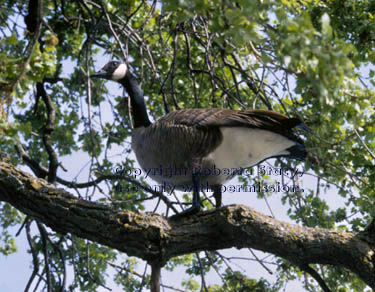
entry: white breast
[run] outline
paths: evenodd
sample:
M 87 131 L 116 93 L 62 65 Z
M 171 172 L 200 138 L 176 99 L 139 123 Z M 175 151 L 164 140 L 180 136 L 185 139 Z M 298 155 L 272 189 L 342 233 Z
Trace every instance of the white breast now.
M 213 152 L 206 157 L 213 160 L 217 168 L 243 168 L 253 166 L 269 157 L 280 155 L 288 155 L 289 153 L 286 149 L 296 144 L 296 143 L 279 134 L 264 130 L 246 128 L 242 127 L 224 127 L 220 129 L 223 136 L 222 144 Z

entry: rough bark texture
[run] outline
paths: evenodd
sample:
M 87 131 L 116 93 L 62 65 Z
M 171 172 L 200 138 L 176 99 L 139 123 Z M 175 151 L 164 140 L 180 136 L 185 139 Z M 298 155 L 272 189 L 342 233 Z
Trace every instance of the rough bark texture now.
M 285 258 L 297 265 L 317 263 L 344 267 L 359 275 L 369 286 L 375 289 L 375 237 L 369 229 L 361 233 L 342 232 L 318 228 L 309 228 L 278 221 L 242 205 L 233 205 L 201 213 L 196 216 L 177 220 L 168 219 L 156 214 L 148 213 L 140 213 L 118 210 L 108 206 L 78 199 L 67 192 L 32 176 L 5 162 L 0 162 L 0 201 L 8 202 L 19 210 L 39 220 L 58 232 L 69 233 L 91 240 L 145 260 L 151 263 L 164 263 L 172 257 L 203 250 L 214 250 L 234 247 L 239 248 L 253 248 Z

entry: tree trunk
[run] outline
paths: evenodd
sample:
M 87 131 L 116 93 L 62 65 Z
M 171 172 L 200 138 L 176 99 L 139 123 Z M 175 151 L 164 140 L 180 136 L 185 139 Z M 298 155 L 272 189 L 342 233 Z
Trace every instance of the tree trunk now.
M 159 263 L 155 263 L 151 265 L 152 272 L 151 270 L 151 274 L 151 292 L 160 292 L 160 281 L 161 271 L 161 267 Z

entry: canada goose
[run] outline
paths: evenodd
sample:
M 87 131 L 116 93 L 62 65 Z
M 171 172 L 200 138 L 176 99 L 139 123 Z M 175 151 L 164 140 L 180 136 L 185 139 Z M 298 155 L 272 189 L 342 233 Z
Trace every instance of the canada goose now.
M 301 124 L 300 119 L 286 117 L 276 112 L 265 110 L 237 110 L 213 108 L 199 108 L 179 110 L 169 113 L 152 124 L 148 117 L 143 94 L 135 78 L 129 71 L 126 64 L 115 61 L 110 61 L 100 71 L 90 76 L 116 81 L 123 85 L 130 98 L 132 115 L 134 120 L 134 128 L 132 132 L 132 148 L 140 165 L 149 176 L 156 182 L 169 185 L 171 189 L 186 190 L 188 185 L 193 192 L 193 198 L 192 207 L 179 214 L 184 216 L 200 211 L 200 202 L 199 193 L 200 187 L 210 186 L 214 193 L 217 207 L 221 206 L 221 185 L 237 174 L 226 170 L 240 169 L 253 166 L 271 157 L 286 157 L 303 160 L 307 154 L 302 140 L 293 134 L 291 129 Z

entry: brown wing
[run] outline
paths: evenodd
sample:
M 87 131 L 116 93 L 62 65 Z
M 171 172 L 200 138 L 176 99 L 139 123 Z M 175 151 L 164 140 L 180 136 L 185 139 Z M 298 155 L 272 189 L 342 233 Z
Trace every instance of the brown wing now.
M 180 121 L 181 116 L 175 117 L 169 114 L 154 123 L 149 127 L 145 128 L 140 140 L 146 144 L 150 145 L 149 150 L 155 152 L 151 157 L 156 157 L 159 162 L 168 161 L 172 164 L 180 165 L 184 161 L 190 162 L 192 158 L 201 157 L 205 157 L 222 142 L 222 134 L 218 127 L 210 128 L 196 127 Z M 162 143 L 162 147 L 152 147 L 155 145 L 159 144 Z
M 184 125 L 199 128 L 226 127 L 246 127 L 267 130 L 287 136 L 291 133 L 290 129 L 301 123 L 300 119 L 296 118 L 289 118 L 283 115 L 273 111 L 261 110 L 236 110 L 212 108 L 210 109 L 187 109 L 171 112 L 160 120 L 162 120 L 170 123 Z

